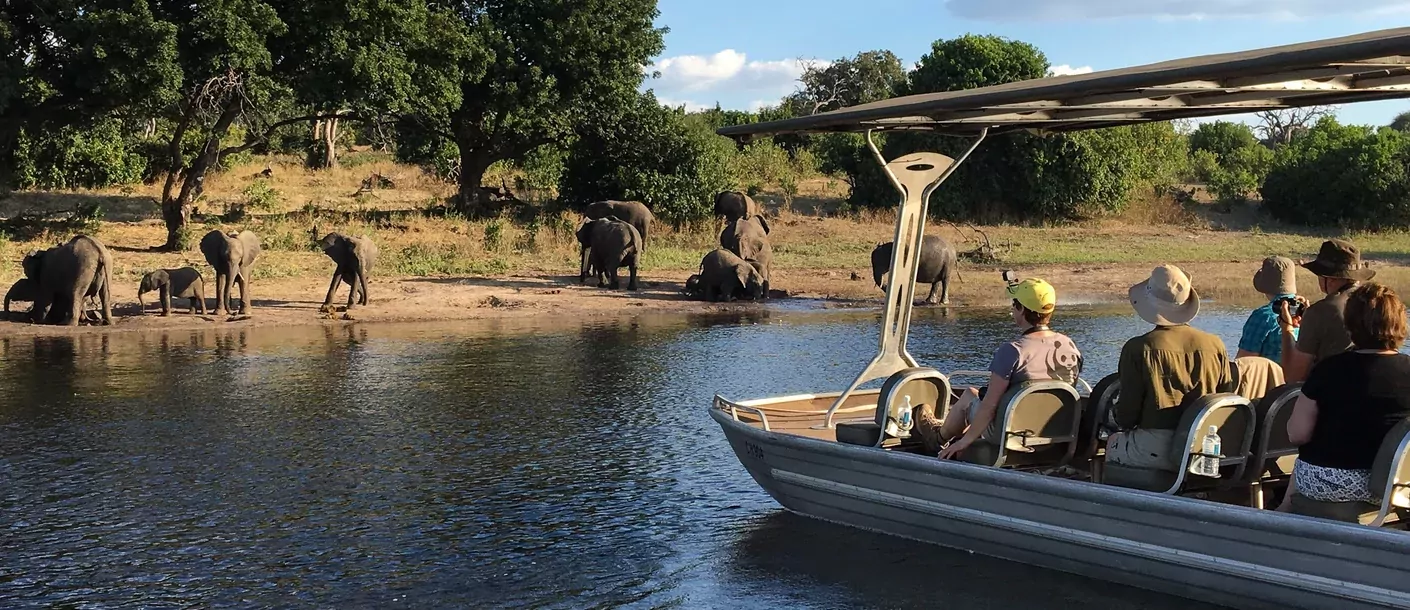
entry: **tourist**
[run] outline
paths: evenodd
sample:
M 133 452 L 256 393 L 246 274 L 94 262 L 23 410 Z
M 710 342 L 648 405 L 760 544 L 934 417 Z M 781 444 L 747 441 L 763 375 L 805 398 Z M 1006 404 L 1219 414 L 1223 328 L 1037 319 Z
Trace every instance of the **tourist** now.
M 1282 361 L 1286 381 L 1290 383 L 1304 381 L 1315 364 L 1331 356 L 1339 354 L 1351 348 L 1353 343 L 1343 321 L 1343 312 L 1347 299 L 1347 294 L 1361 282 L 1371 280 L 1376 272 L 1363 268 L 1358 248 L 1346 240 L 1333 239 L 1323 243 L 1315 260 L 1302 265 L 1317 275 L 1319 287 L 1326 297 L 1306 309 L 1301 316 L 1292 316 L 1285 304 L 1279 307 L 1279 321 L 1282 332 Z
M 1353 504 L 1351 510 L 1338 510 L 1323 503 L 1373 502 L 1381 492 L 1370 488 L 1370 472 L 1381 442 L 1394 425 L 1410 415 L 1410 357 L 1398 352 L 1408 335 L 1405 306 L 1394 291 L 1383 284 L 1369 283 L 1344 293 L 1345 326 L 1356 349 L 1325 357 L 1317 363 L 1308 376 L 1287 425 L 1288 440 L 1300 446 L 1289 491 L 1291 512 L 1354 521 L 1361 511 Z
M 1113 408 L 1119 431 L 1111 435 L 1107 441 L 1106 462 L 1130 468 L 1176 472 L 1183 454 L 1172 449 L 1174 430 L 1180 422 L 1186 399 L 1231 389 L 1233 385 L 1226 347 L 1218 336 L 1194 328 L 1189 325 L 1199 311 L 1199 298 L 1188 276 L 1176 266 L 1164 265 L 1154 269 L 1149 279 L 1132 287 L 1127 294 L 1139 317 L 1156 326 L 1153 330 L 1126 342 L 1121 351 L 1118 366 L 1121 393 Z
M 1271 256 L 1264 260 L 1261 267 L 1253 276 L 1253 287 L 1267 298 L 1268 302 L 1253 311 L 1244 325 L 1238 345 L 1237 358 L 1257 356 L 1281 363 L 1282 337 L 1277 307 L 1280 301 L 1287 299 L 1296 299 L 1295 263 L 1290 259 L 1280 256 Z M 1298 330 L 1293 329 L 1294 339 Z
M 1011 385 L 1033 380 L 1059 380 L 1074 384 L 1081 370 L 1081 354 L 1070 338 L 1049 328 L 1056 305 L 1055 289 L 1044 280 L 1031 278 L 1020 281 L 1011 280 L 1005 292 L 1012 302 L 1011 315 L 1020 332 L 1019 337 L 1000 346 L 993 356 L 989 369 L 990 377 L 982 396 L 977 388 L 967 388 L 942 422 L 935 417 L 933 405 L 923 405 L 917 409 L 916 426 L 926 452 L 944 459 L 957 458 L 989 429 L 993 427 L 999 401 Z M 1001 439 L 997 430 L 990 430 L 991 438 Z

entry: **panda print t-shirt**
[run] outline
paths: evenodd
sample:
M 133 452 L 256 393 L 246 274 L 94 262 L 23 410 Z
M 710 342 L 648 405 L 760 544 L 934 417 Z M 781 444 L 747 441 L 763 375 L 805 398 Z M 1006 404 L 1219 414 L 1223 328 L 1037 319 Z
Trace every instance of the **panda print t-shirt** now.
M 1024 335 L 1012 342 L 1003 345 L 996 351 L 989 369 L 991 373 L 1008 380 L 1012 384 L 1035 380 L 1059 380 L 1070 384 L 1075 382 L 1080 372 L 1081 354 L 1071 339 L 1063 334 L 1052 332 Z

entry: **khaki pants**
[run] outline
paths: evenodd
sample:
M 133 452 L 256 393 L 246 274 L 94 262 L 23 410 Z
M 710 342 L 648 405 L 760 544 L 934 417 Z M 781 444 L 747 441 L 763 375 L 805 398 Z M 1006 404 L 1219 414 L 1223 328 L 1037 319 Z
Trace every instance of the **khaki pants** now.
M 1128 467 L 1176 472 L 1179 466 L 1179 455 L 1172 447 L 1174 432 L 1170 430 L 1138 429 L 1115 433 L 1108 438 L 1106 448 L 1106 462 Z

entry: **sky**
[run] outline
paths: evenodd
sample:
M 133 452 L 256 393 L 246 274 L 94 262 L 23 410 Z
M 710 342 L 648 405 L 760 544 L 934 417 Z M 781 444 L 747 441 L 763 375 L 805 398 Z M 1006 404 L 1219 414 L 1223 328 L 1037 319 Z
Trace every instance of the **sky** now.
M 658 25 L 669 28 L 664 52 L 650 68 L 661 75 L 644 83 L 664 102 L 694 108 L 720 106 L 731 109 L 752 109 L 775 102 L 797 88 L 797 78 L 806 62 L 831 60 L 869 50 L 889 49 L 909 67 L 928 51 L 933 41 L 967 34 L 993 34 L 1033 44 L 1045 53 L 1055 72 L 1068 73 L 1119 68 L 1205 54 L 1237 51 L 1328 38 L 1406 25 L 1410 18 L 1410 0 L 734 0 L 660 0 Z M 1410 110 L 1410 99 L 1344 105 L 1336 111 L 1342 123 L 1387 124 L 1399 112 Z

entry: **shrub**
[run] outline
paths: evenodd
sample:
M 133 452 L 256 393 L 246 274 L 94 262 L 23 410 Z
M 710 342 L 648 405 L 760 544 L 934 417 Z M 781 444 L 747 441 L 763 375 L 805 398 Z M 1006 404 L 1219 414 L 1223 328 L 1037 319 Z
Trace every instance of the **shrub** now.
M 1326 118 L 1277 151 L 1261 189 L 1265 205 L 1273 216 L 1285 221 L 1310 226 L 1340 226 L 1356 229 L 1374 229 L 1410 226 L 1410 176 L 1406 173 L 1410 158 L 1410 136 L 1393 129 L 1372 130 L 1368 127 L 1339 125 L 1333 118 Z
M 15 155 L 14 186 L 25 189 L 35 188 L 50 189 L 96 188 L 139 182 L 143 176 L 147 163 L 135 138 L 127 137 L 119 120 L 110 118 L 101 120 L 87 127 L 63 127 L 49 133 L 37 134 L 21 131 L 16 143 Z

